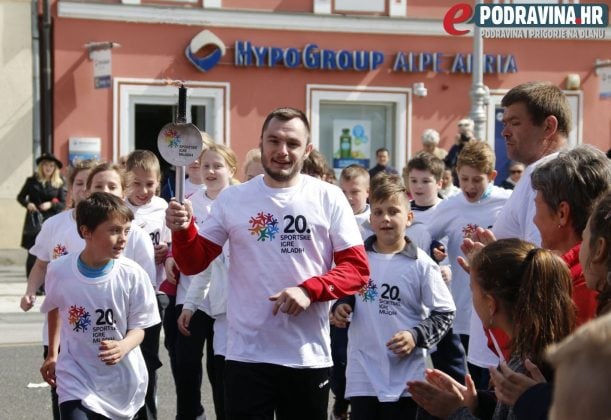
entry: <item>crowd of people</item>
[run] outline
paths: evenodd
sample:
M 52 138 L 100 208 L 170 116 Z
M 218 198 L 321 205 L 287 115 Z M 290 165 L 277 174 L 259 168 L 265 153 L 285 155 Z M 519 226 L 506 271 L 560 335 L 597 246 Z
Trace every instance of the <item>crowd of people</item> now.
M 30 310 L 45 286 L 42 377 L 51 385 L 54 419 L 157 419 L 157 388 L 161 330 L 175 386 L 176 419 L 206 419 L 200 388 L 205 375 L 211 386 L 216 419 L 327 419 L 332 390 L 332 419 L 528 419 L 608 418 L 611 406 L 603 390 L 611 385 L 608 369 L 611 292 L 611 159 L 590 145 L 566 149 L 572 116 L 563 92 L 549 83 L 533 82 L 516 86 L 503 97 L 503 135 L 510 160 L 508 178 L 496 186 L 496 155 L 484 139 L 475 139 L 471 119 L 459 120 L 456 141 L 448 153 L 439 147 L 440 133 L 430 128 L 422 134 L 423 150 L 410 159 L 401 175 L 390 165 L 390 151 L 378 148 L 373 169 L 352 165 L 342 168 L 337 181 L 324 156 L 311 144 L 309 120 L 301 110 L 279 107 L 268 114 L 262 126 L 259 147 L 248 152 L 241 173 L 235 153 L 203 133 L 201 155 L 188 168 L 184 203 L 171 199 L 176 185 L 163 179 L 159 160 L 151 150 L 134 150 L 121 163 L 81 161 L 70 170 L 66 187 L 60 173 L 62 163 L 51 154 L 39 157 L 37 174 L 27 180 L 17 200 L 27 209 L 23 246 L 29 250 L 28 283 L 20 308 Z M 582 395 L 574 402 L 575 386 Z

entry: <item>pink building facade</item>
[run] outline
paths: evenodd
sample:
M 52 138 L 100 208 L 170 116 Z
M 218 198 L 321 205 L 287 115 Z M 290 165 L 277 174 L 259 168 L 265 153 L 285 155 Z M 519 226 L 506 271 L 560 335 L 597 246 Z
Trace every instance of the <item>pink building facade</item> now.
M 394 166 L 401 169 L 412 154 L 421 149 L 420 134 L 429 127 L 441 132 L 441 146 L 448 149 L 454 141 L 457 121 L 470 113 L 472 36 L 450 36 L 443 30 L 442 17 L 455 2 L 416 0 L 259 0 L 125 1 L 73 2 L 58 0 L 53 10 L 54 152 L 64 160 L 78 155 L 78 142 L 98 139 L 100 157 L 114 160 L 136 148 L 156 150 L 157 132 L 174 116 L 178 91 L 170 82 L 180 80 L 189 88 L 188 118 L 219 141 L 232 147 L 241 161 L 248 150 L 257 146 L 264 116 L 275 107 L 290 106 L 303 109 L 311 120 L 313 144 L 338 168 L 350 160 L 373 166 L 377 147 L 390 148 Z M 611 30 L 607 27 L 599 31 L 605 39 L 584 40 L 485 39 L 485 84 L 490 90 L 487 112 L 486 140 L 496 149 L 500 165 L 506 165 L 498 118 L 501 97 L 510 88 L 525 81 L 548 80 L 567 91 L 575 122 L 570 141 L 572 145 L 588 143 L 607 151 L 611 146 L 611 99 L 601 98 L 596 63 L 610 58 Z M 120 45 L 112 49 L 112 77 L 108 88 L 94 88 L 94 66 L 86 45 L 109 42 Z M 340 144 L 350 136 L 350 152 L 342 154 Z M 577 80 L 568 91 L 567 80 Z M 427 95 L 418 87 L 422 82 Z

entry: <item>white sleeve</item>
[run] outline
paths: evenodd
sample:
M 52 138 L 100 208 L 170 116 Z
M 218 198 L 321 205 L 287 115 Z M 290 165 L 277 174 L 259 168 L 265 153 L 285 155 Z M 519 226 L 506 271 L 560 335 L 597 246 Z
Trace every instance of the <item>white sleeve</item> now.
M 154 257 L 154 246 L 148 234 L 143 229 L 133 223 L 129 240 L 130 244 L 126 249 L 125 256 L 138 263 L 145 271 L 148 274 L 151 285 L 155 286 L 156 280 L 156 269 Z
M 536 211 L 536 207 L 534 201 L 534 194 L 533 198 L 526 204 L 525 219 L 523 222 L 523 228 L 522 239 L 526 241 L 534 244 L 539 247 L 541 244 L 541 237 L 540 233 L 538 229 L 533 221 Z
M 161 322 L 155 294 L 154 290 L 146 279 L 147 274 L 144 270 L 136 268 L 132 275 L 136 276 L 129 295 L 129 306 L 127 322 L 127 329 L 141 328 L 143 329 L 157 324 Z M 153 243 L 149 240 L 151 244 Z
M 222 194 L 213 201 L 209 215 L 202 224 L 202 228 L 199 234 L 207 239 L 220 246 L 224 245 L 228 238 L 228 233 L 225 227 L 227 225 L 223 217 L 226 213 L 224 207 L 231 208 L 230 199 L 221 199 L 229 188 L 220 193 Z
M 40 312 L 47 313 L 54 309 L 59 307 L 59 302 L 57 302 L 57 292 L 56 288 L 58 276 L 56 267 L 58 266 L 52 262 L 47 266 L 47 272 L 45 278 L 45 297 L 42 303 L 40 308 Z
M 202 302 L 206 296 L 206 292 L 209 287 L 212 275 L 212 263 L 205 270 L 195 275 L 193 275 L 183 304 L 183 308 L 194 312 Z
M 331 215 L 330 225 L 332 228 L 330 232 L 334 253 L 345 250 L 352 247 L 363 244 L 363 240 L 355 217 L 347 199 L 340 189 L 336 187 L 332 189 L 335 195 L 329 193 L 329 197 L 332 201 L 331 205 L 334 206 Z
M 432 216 L 430 219 L 430 223 L 427 224 L 427 228 L 430 234 L 432 240 L 439 240 L 450 234 L 447 231 L 448 219 L 451 219 L 452 208 L 451 204 L 453 203 L 452 198 L 445 198 L 436 208 L 429 210 L 433 212 Z
M 424 305 L 431 311 L 442 312 L 447 312 L 456 311 L 456 309 L 451 293 L 443 280 L 439 267 L 431 261 L 431 264 L 427 264 L 424 268 L 424 272 L 420 279 L 422 280 L 421 287 Z

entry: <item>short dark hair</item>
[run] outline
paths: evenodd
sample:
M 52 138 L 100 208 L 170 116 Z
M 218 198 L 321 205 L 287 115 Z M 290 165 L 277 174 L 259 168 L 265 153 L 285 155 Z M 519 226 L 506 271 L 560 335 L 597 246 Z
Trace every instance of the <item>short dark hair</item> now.
M 306 129 L 307 133 L 307 143 L 311 142 L 310 141 L 310 125 L 306 115 L 305 116 L 304 112 L 298 109 L 289 107 L 281 107 L 275 109 L 268 114 L 263 124 L 261 132 L 261 139 L 263 136 L 263 134 L 267 128 L 270 122 L 274 118 L 284 122 L 289 121 L 296 118 L 300 119 L 303 123 Z
M 425 152 L 421 152 L 408 161 L 407 168 L 407 173 L 414 169 L 424 171 L 429 171 L 434 177 L 437 181 L 441 180 L 445 166 L 444 162 L 440 159 L 429 153 Z
M 516 103 L 524 103 L 532 120 L 535 125 L 540 126 L 548 116 L 555 116 L 558 122 L 558 132 L 566 137 L 570 134 L 572 122 L 571 111 L 565 94 L 556 86 L 548 82 L 542 82 L 540 81 L 521 84 L 513 88 L 502 98 L 501 105 L 507 107 Z
M 79 236 L 83 237 L 80 227 L 85 225 L 89 231 L 93 231 L 101 224 L 114 217 L 122 219 L 126 222 L 134 219 L 134 214 L 121 198 L 109 193 L 99 192 L 91 194 L 87 199 L 80 201 L 76 208 L 76 214 L 77 228 Z
M 387 148 L 383 147 L 382 148 L 378 148 L 376 151 L 376 156 L 378 156 L 378 154 L 382 152 L 386 152 L 390 154 L 389 150 Z

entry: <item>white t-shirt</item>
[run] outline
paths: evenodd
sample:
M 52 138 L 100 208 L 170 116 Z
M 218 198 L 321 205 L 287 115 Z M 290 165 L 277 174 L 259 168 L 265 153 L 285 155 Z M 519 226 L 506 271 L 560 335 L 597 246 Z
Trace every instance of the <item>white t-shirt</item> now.
M 365 210 L 359 214 L 355 214 L 355 218 L 359 227 L 359 230 L 361 234 L 362 239 L 365 240 L 370 236 L 373 235 L 373 231 L 371 229 L 370 222 L 369 224 L 370 219 L 371 209 L 369 204 L 367 204 Z
M 488 346 L 488 339 L 485 333 L 483 325 L 475 310 L 471 311 L 471 326 L 467 359 L 469 363 L 483 368 L 496 367 L 500 362 L 499 358 Z
M 346 397 L 359 396 L 374 396 L 383 402 L 397 401 L 401 397 L 410 395 L 406 390 L 406 381 L 423 379 L 425 366 L 424 349 L 416 348 L 406 357 L 400 358 L 387 348 L 386 344 L 397 332 L 414 328 L 433 311 L 442 312 L 450 312 L 455 310 L 451 295 L 443 280 L 438 265 L 423 251 L 417 248 L 417 259 L 401 254 L 384 254 L 368 251 L 371 275 L 368 285 L 356 296 L 352 321 L 348 333 L 348 358 L 346 374 Z
M 43 224 L 41 232 L 37 235 L 35 245 L 28 251 L 43 262 L 50 262 L 63 256 L 74 253 L 79 253 L 85 248 L 85 240 L 78 235 L 75 217 L 75 210 L 67 210 L 49 218 Z M 136 224 L 132 223 L 123 255 L 139 264 L 147 273 L 150 279 L 155 275 L 154 254 L 154 249 L 151 241 L 147 234 Z M 46 319 L 43 328 L 43 345 L 48 345 L 48 333 Z
M 185 198 L 190 199 L 192 199 L 192 196 L 199 194 L 201 191 L 202 195 L 206 190 L 206 188 L 205 184 L 196 184 L 192 183 L 188 178 L 186 180 L 185 178 L 184 192 Z
M 126 200 L 127 206 L 131 209 L 134 214 L 134 219 L 133 224 L 137 225 L 145 231 L 151 239 L 154 246 L 158 245 L 163 242 L 167 243 L 171 242 L 171 232 L 167 227 L 165 221 L 165 215 L 168 205 L 165 200 L 157 196 L 153 196 L 150 202 L 141 206 L 136 206 Z M 156 266 L 156 276 L 154 279 L 156 283 L 156 291 L 166 277 L 163 263 Z
M 328 367 L 332 365 L 330 350 L 328 313 L 330 308 L 329 302 L 313 302 L 307 310 L 296 316 L 280 313 L 272 315 L 273 303 L 268 298 L 288 287 L 295 287 L 311 277 L 324 274 L 332 268 L 334 253 L 363 244 L 355 218 L 347 200 L 339 188 L 328 183 L 300 174 L 297 185 L 287 188 L 271 188 L 265 185 L 263 176 L 224 190 L 214 202 L 210 216 L 205 221 L 201 232 L 204 237 L 221 246 L 229 239 L 230 256 L 228 301 L 227 308 L 228 327 L 227 360 L 268 363 L 292 367 L 311 368 Z
M 493 229 L 492 229 L 497 239 L 512 238 L 518 238 L 532 243 L 538 246 L 542 245 L 539 231 L 533 221 L 534 216 L 536 212 L 534 201 L 536 194 L 532 187 L 531 180 L 531 174 L 538 166 L 548 161 L 557 157 L 558 153 L 553 153 L 542 158 L 526 167 L 523 175 L 516 186 L 511 197 L 498 215 Z
M 228 242 L 223 245 L 223 252 L 203 271 L 195 275 L 189 276 L 181 276 L 177 292 L 177 304 L 183 304 L 183 308 L 193 311 L 198 309 L 215 318 L 219 315 L 226 313 L 227 299 L 227 290 L 229 258 L 229 244 Z M 200 231 L 204 221 L 209 215 L 214 200 L 207 197 L 205 193 L 192 195 L 193 214 L 195 225 Z
M 46 279 L 46 296 L 41 308 L 41 312 L 48 312 L 58 307 L 60 316 L 61 349 L 56 366 L 57 392 L 60 403 L 72 400 L 80 400 L 85 407 L 110 418 L 125 419 L 132 418 L 144 403 L 148 380 L 147 370 L 139 347 L 133 348 L 118 365 L 108 366 L 98 358 L 100 342 L 104 340 L 122 340 L 130 329 L 150 327 L 160 322 L 155 295 L 147 280 L 147 275 L 139 265 L 124 257 L 114 260 L 114 265 L 109 273 L 97 278 L 87 278 L 80 273 L 77 266 L 79 251 L 49 264 Z
M 413 218 L 412 225 L 407 229 L 406 233 L 410 239 L 430 256 L 430 249 L 433 239 L 435 239 L 441 243 L 447 248 L 447 237 L 437 238 L 433 238 L 430 234 L 428 227 L 430 224 L 435 223 L 434 212 L 435 208 L 444 200 L 440 200 L 428 209 L 422 210 L 412 206 Z M 446 265 L 449 263 L 446 258 L 438 263 L 441 265 Z
M 470 334 L 472 298 L 469 282 L 469 275 L 458 265 L 457 258 L 464 255 L 460 249 L 463 239 L 467 238 L 478 227 L 491 228 L 496 219 L 497 215 L 503 208 L 512 191 L 493 186 L 489 196 L 484 199 L 474 203 L 469 202 L 462 193 L 444 200 L 433 209 L 429 211 L 432 216 L 427 226 L 433 239 L 448 237 L 447 251 L 452 273 L 451 290 L 457 309 L 456 316 L 454 320 L 453 331 L 457 334 Z

